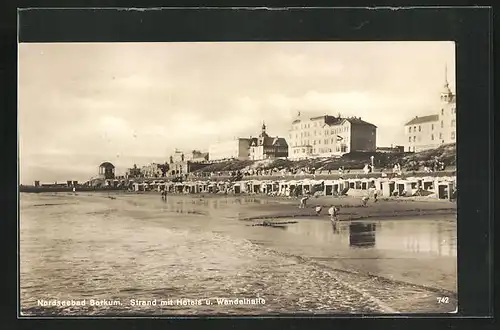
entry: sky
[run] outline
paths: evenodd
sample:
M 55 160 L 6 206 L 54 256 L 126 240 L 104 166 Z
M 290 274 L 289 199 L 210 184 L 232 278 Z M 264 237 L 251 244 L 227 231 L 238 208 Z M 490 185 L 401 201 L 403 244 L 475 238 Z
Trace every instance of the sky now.
M 327 114 L 359 117 L 377 126 L 377 146 L 404 144 L 404 123 L 416 116 L 438 113 L 439 95 L 444 86 L 446 70 L 451 89 L 455 91 L 455 46 L 452 42 L 222 42 L 215 43 L 19 43 L 19 65 L 18 122 L 20 182 L 31 185 L 35 179 L 47 182 L 74 180 L 85 181 L 98 174 L 98 165 L 106 160 L 115 163 L 117 174 L 122 174 L 135 163 L 139 166 L 152 162 L 165 162 L 174 149 L 207 151 L 210 144 L 239 137 L 257 136 L 264 121 L 269 135 L 286 137 L 298 110 L 303 117 Z

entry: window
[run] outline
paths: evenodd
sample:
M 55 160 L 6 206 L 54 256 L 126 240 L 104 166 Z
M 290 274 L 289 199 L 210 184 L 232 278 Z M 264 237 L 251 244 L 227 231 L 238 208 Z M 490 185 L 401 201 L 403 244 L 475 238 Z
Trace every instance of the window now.
M 321 139 L 319 139 L 318 142 L 318 144 L 321 144 Z
M 441 115 L 444 115 L 444 109 L 441 109 Z
M 411 133 L 411 127 L 409 127 L 408 132 L 409 133 Z
M 444 122 L 442 120 L 441 122 L 441 128 L 445 127 L 444 126 Z
M 411 142 L 412 138 L 411 135 L 409 138 L 409 142 Z
M 413 127 L 413 132 L 416 132 L 416 126 Z
M 439 139 L 442 139 L 442 133 L 439 133 Z
M 334 139 L 332 137 L 331 141 L 332 145 L 334 143 Z
M 313 144 L 316 145 L 316 140 L 313 140 Z
M 456 121 L 454 118 L 451 122 L 451 126 L 454 127 L 456 125 Z
M 418 129 L 420 133 L 421 131 L 421 126 L 419 124 Z
M 434 130 L 434 124 L 431 124 L 431 130 Z
M 431 134 L 431 140 L 434 140 L 434 136 L 435 135 Z
M 451 139 L 454 140 L 455 138 L 455 133 L 453 130 L 451 133 Z
M 416 136 L 413 136 L 413 142 L 416 142 Z

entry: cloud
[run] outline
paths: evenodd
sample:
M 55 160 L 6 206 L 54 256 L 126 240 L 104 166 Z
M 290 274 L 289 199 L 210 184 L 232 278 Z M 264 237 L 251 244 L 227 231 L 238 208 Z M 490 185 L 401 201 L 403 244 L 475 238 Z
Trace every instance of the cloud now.
M 260 134 L 262 121 L 266 122 L 269 134 L 285 136 L 298 110 L 306 117 L 328 113 L 358 116 L 379 126 L 378 140 L 381 145 L 404 142 L 403 123 L 409 118 L 436 112 L 439 107 L 439 95 L 444 79 L 444 63 L 448 64 L 449 83 L 454 87 L 454 44 L 447 42 L 266 42 L 242 43 L 145 43 L 19 44 L 19 139 L 21 163 L 35 172 L 40 170 L 40 165 L 56 168 L 62 164 L 76 161 L 89 170 L 105 159 L 123 162 L 139 159 L 167 159 L 169 151 L 178 148 L 207 150 L 209 145 L 219 140 Z

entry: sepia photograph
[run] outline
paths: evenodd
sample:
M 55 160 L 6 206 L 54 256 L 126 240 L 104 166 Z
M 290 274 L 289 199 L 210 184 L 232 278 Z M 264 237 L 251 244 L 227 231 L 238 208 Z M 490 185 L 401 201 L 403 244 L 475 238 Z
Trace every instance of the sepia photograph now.
M 19 274 L 19 315 L 31 317 L 182 316 L 295 315 L 443 313 L 457 313 L 457 160 L 455 43 L 451 41 L 336 41 L 256 42 L 170 42 L 18 43 Z

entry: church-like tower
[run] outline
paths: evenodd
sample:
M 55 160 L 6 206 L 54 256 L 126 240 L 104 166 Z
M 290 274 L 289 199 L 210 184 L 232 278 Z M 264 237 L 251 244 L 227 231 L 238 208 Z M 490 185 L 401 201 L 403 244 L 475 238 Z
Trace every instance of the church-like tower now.
M 451 143 L 456 142 L 456 96 L 451 90 L 449 86 L 447 74 L 447 66 L 445 66 L 445 72 L 443 89 L 442 89 L 440 97 L 441 102 L 440 103 L 439 118 L 437 130 L 436 139 L 440 144 L 445 143 Z

